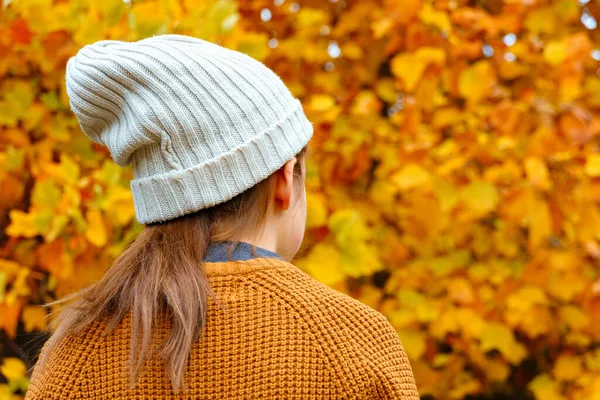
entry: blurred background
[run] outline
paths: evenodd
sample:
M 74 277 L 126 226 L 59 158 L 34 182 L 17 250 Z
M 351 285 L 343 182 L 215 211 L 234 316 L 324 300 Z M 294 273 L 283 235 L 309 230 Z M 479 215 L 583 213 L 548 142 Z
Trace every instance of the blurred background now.
M 181 33 L 203 38 L 252 55 L 276 71 L 302 103 L 316 130 L 310 146 L 307 187 L 309 215 L 305 245 L 295 264 L 319 280 L 383 312 L 397 330 L 411 361 L 422 399 L 600 399 L 600 55 L 600 0 L 359 0 L 126 0 L 2 0 L 0 12 L 0 355 L 0 399 L 21 399 L 28 385 L 27 373 L 46 337 L 40 333 L 49 323 L 42 304 L 97 280 L 142 228 L 136 223 L 128 183 L 132 173 L 113 165 L 106 149 L 85 139 L 69 106 L 64 84 L 66 60 L 85 44 L 104 39 L 135 40 L 163 33 Z

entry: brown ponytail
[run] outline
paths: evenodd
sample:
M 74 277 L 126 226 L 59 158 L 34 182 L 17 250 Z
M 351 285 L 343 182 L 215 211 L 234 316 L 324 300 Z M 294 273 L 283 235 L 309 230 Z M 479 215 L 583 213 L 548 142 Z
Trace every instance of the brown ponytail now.
M 270 207 L 269 196 L 272 190 L 272 179 L 265 179 L 245 192 L 222 204 L 166 222 L 146 226 L 140 234 L 117 259 L 104 276 L 97 282 L 64 298 L 48 303 L 46 307 L 65 304 L 50 328 L 54 330 L 36 367 L 36 371 L 40 371 L 55 347 L 69 334 L 80 332 L 97 321 L 107 321 L 106 334 L 110 333 L 128 312 L 132 312 L 132 339 L 129 358 L 129 376 L 131 389 L 135 386 L 140 368 L 149 356 L 153 328 L 161 316 L 168 315 L 172 322 L 172 330 L 159 348 L 159 355 L 164 361 L 174 391 L 185 390 L 183 379 L 185 367 L 194 342 L 199 339 L 205 326 L 209 298 L 215 298 L 201 264 L 209 242 L 231 240 L 241 237 L 263 226 Z M 302 175 L 301 167 L 306 151 L 306 147 L 297 155 L 298 161 L 294 170 L 297 182 Z

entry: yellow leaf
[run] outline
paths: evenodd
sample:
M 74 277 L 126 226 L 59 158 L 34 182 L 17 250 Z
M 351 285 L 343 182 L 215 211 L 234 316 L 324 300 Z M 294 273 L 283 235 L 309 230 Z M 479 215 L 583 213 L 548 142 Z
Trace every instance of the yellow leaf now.
M 469 372 L 462 371 L 457 374 L 456 383 L 452 388 L 449 393 L 449 399 L 463 399 L 469 396 L 480 392 L 481 390 L 482 383 Z
M 588 154 L 585 166 L 585 171 L 588 176 L 592 177 L 596 177 L 600 176 L 600 154 L 594 154 Z
M 444 66 L 446 59 L 446 55 L 443 49 L 430 47 L 421 47 L 414 54 L 405 53 L 401 53 L 395 56 L 391 62 L 391 69 L 394 75 L 403 80 L 406 92 L 413 92 L 417 86 L 427 66 L 431 64 L 435 65 Z
M 401 53 L 393 58 L 391 62 L 391 69 L 394 75 L 402 79 L 404 83 L 405 90 L 408 92 L 413 92 L 421 78 L 424 71 L 427 65 L 423 61 L 416 59 L 411 54 Z
M 577 382 L 578 386 L 584 388 L 583 393 L 580 398 L 587 400 L 600 400 L 600 375 L 596 374 L 588 373 L 584 373 Z
M 460 249 L 444 256 L 440 256 L 425 260 L 422 261 L 427 268 L 431 269 L 436 276 L 443 276 L 448 275 L 454 271 L 463 268 L 471 262 L 471 258 L 470 251 L 466 249 Z
M 353 42 L 348 42 L 343 45 L 341 49 L 344 56 L 345 57 L 352 60 L 356 60 L 361 58 L 364 54 L 363 50 L 360 46 Z
M 443 128 L 460 122 L 464 117 L 459 110 L 453 107 L 449 108 L 438 108 L 433 116 L 433 125 L 437 128 Z M 449 139 L 444 142 L 446 144 L 456 144 L 453 140 Z
M 314 246 L 309 254 L 303 259 L 298 261 L 297 265 L 316 279 L 325 284 L 330 286 L 345 280 L 345 275 L 342 269 L 341 262 L 341 257 L 337 249 L 330 245 L 323 243 L 319 243 Z
M 424 323 L 430 323 L 437 320 L 440 314 L 439 310 L 435 308 L 430 305 L 423 304 L 416 307 L 414 315 L 419 322 Z M 410 322 L 412 322 L 412 318 L 411 320 Z
M 6 153 L 6 171 L 17 171 L 24 167 L 23 166 L 25 159 L 25 153 L 24 149 L 18 149 L 14 147 L 10 145 Z
M 497 382 L 504 382 L 508 377 L 510 373 L 510 369 L 506 362 L 502 360 L 497 359 L 493 359 L 486 362 L 484 370 L 487 377 L 490 381 Z
M 378 99 L 376 95 L 371 91 L 365 90 L 361 90 L 355 98 L 351 110 L 352 114 L 359 115 L 367 116 L 372 115 L 375 113 L 379 113 L 381 108 L 381 103 Z
M 377 308 L 381 302 L 383 296 L 383 292 L 378 288 L 371 286 L 363 286 L 360 295 L 357 297 L 359 301 L 373 308 Z
M 563 354 L 557 360 L 554 366 L 553 374 L 557 380 L 562 381 L 573 381 L 581 375 L 582 371 L 582 361 L 581 357 Z
M 381 268 L 381 264 L 378 257 L 378 253 L 375 247 L 367 242 L 371 236 L 371 232 L 362 219 L 360 215 L 356 210 L 350 209 L 341 209 L 332 214 L 329 220 L 328 227 L 335 236 L 336 242 L 340 250 L 340 264 L 343 271 L 349 276 L 358 277 L 371 274 Z
M 62 232 L 69 222 L 69 218 L 64 215 L 55 215 L 55 217 L 53 218 L 49 229 L 44 236 L 44 240 L 47 242 L 51 242 L 55 240 Z
M 537 157 L 530 156 L 526 158 L 525 163 L 525 168 L 527 175 L 528 179 L 533 187 L 544 190 L 550 189 L 553 186 L 549 178 L 549 172 L 546 165 L 543 160 Z
M 398 309 L 400 310 L 395 310 L 388 313 L 388 317 L 392 325 L 395 329 L 399 329 L 404 328 L 411 325 L 415 320 L 415 314 L 411 310 L 405 309 Z
M 356 278 L 363 276 L 368 276 L 381 269 L 381 264 L 378 257 L 378 253 L 376 248 L 365 243 L 354 243 L 354 244 L 346 246 L 341 249 L 341 264 L 344 271 L 348 276 Z
M 149 37 L 160 34 L 167 33 L 167 20 L 164 15 L 163 7 L 160 6 L 158 2 L 133 2 L 129 9 L 129 23 L 131 28 L 141 37 Z M 207 20 L 211 24 L 216 23 L 216 20 Z
M 441 314 L 434 324 L 431 325 L 430 334 L 439 340 L 443 340 L 448 333 L 454 333 L 458 331 L 459 327 L 457 321 L 455 309 L 451 308 L 446 310 Z
M 414 54 L 415 58 L 427 64 L 431 64 L 439 66 L 443 66 L 446 61 L 446 54 L 444 50 L 438 47 L 423 46 L 418 49 Z
M 455 315 L 456 321 L 465 338 L 468 339 L 480 339 L 483 331 L 486 324 L 485 320 L 477 313 L 473 309 L 467 308 L 457 308 Z
M 583 329 L 589 325 L 590 319 L 588 315 L 584 311 L 578 307 L 570 305 L 567 305 L 560 308 L 559 313 L 559 320 L 573 330 L 578 330 Z
M 577 212 L 579 215 L 579 222 L 576 226 L 576 234 L 580 241 L 583 243 L 597 239 L 600 235 L 600 211 L 596 205 L 590 202 L 588 203 L 581 204 Z
M 53 181 L 48 180 L 46 181 L 37 181 L 33 189 L 32 198 L 32 205 L 36 207 L 36 209 L 46 210 L 50 210 L 54 211 L 60 199 L 61 195 L 61 190 L 59 186 Z
M 404 166 L 400 171 L 394 174 L 390 178 L 391 182 L 395 184 L 400 190 L 408 190 L 416 187 L 420 187 L 429 184 L 430 180 L 430 176 L 429 172 L 420 166 L 416 164 L 409 164 Z
M 5 231 L 7 235 L 15 237 L 21 236 L 27 238 L 31 238 L 36 236 L 40 232 L 35 225 L 31 215 L 24 212 L 20 210 L 11 210 L 9 214 L 11 222 Z
M 9 381 L 21 379 L 25 377 L 26 372 L 26 368 L 25 364 L 21 359 L 14 357 L 8 357 L 3 359 L 3 363 L 0 367 L 0 373 Z
M 398 96 L 398 91 L 395 86 L 394 80 L 391 78 L 383 78 L 378 80 L 376 85 L 375 90 L 378 96 L 383 100 L 389 103 L 392 103 L 396 101 Z
M 471 214 L 480 217 L 495 209 L 499 201 L 499 196 L 496 187 L 493 185 L 484 181 L 477 181 L 479 182 L 474 182 L 463 188 L 460 194 L 461 200 Z
M 77 188 L 73 186 L 69 185 L 65 186 L 61 197 L 57 205 L 57 209 L 61 212 L 69 216 L 72 216 L 77 213 L 81 211 L 80 207 L 81 203 L 81 193 Z
M 8 280 L 12 280 L 16 275 L 18 272 L 20 268 L 24 268 L 18 263 L 12 260 L 0 259 L 0 271 L 4 272 L 7 274 L 6 276 Z
M 14 390 L 12 389 L 10 385 L 6 384 L 0 384 L 0 399 L 5 400 L 13 400 L 16 396 L 13 395 Z
M 566 400 L 560 393 L 560 389 L 557 383 L 547 374 L 542 374 L 537 376 L 528 384 L 528 388 L 532 391 L 536 400 Z
M 24 80 L 7 80 L 0 89 L 0 125 L 7 127 L 12 127 L 16 125 L 19 120 L 26 117 L 29 109 L 33 103 L 35 97 L 35 93 L 31 82 Z
M 514 310 L 516 311 L 508 310 L 504 314 L 506 323 L 512 327 L 520 330 L 527 334 L 528 337 L 533 339 L 549 332 L 552 327 L 552 317 L 547 307 L 540 305 L 536 305 L 529 309 L 524 311 Z
M 135 214 L 131 191 L 119 185 L 110 185 L 107 191 L 107 194 L 101 204 L 101 208 L 112 223 L 117 226 L 122 227 L 128 224 L 132 219 Z
M 307 214 L 306 228 L 311 228 L 323 226 L 327 225 L 328 210 L 327 205 L 327 199 L 325 195 L 319 193 L 307 192 L 307 208 L 309 211 Z
M 485 352 L 492 350 L 498 350 L 507 360 L 513 364 L 517 364 L 524 359 L 527 353 L 526 352 L 525 347 L 516 341 L 511 330 L 506 326 L 502 324 L 494 322 L 489 322 L 484 328 L 481 337 L 481 349 Z
M 370 232 L 363 222 L 359 213 L 353 209 L 343 209 L 337 211 L 330 216 L 328 227 L 335 235 L 337 243 L 342 247 L 348 247 L 360 242 L 364 241 L 370 237 Z
M 13 282 L 13 291 L 19 296 L 27 296 L 31 294 L 31 291 L 27 283 L 27 279 L 31 272 L 30 268 L 25 267 L 21 267 L 17 272 L 16 276 Z
M 597 348 L 591 351 L 590 351 L 584 355 L 584 359 L 586 368 L 592 371 L 596 372 L 600 372 L 600 349 Z
M 233 1 L 223 0 L 215 1 L 208 10 L 204 19 L 205 23 L 201 31 L 205 35 L 212 35 L 219 31 L 224 32 L 230 32 L 234 27 L 239 19 L 239 15 L 237 11 L 237 3 Z M 193 8 L 198 6 L 196 1 L 190 8 Z
M 46 327 L 46 322 L 47 314 L 45 309 L 41 307 L 37 306 L 26 306 L 23 311 L 22 317 L 21 318 L 24 323 L 24 327 L 26 332 L 31 332 L 35 330 L 43 331 Z
M 317 94 L 312 96 L 307 106 L 311 110 L 319 112 L 326 111 L 332 108 L 335 104 L 335 100 L 332 95 Z
M 440 210 L 444 212 L 448 212 L 453 209 L 460 199 L 459 194 L 459 190 L 451 183 L 446 180 L 442 179 L 435 179 L 435 183 L 434 187 L 440 209 Z
M 419 292 L 413 290 L 405 289 L 401 289 L 395 294 L 400 304 L 410 308 L 414 308 L 426 302 L 425 296 Z
M 43 172 L 49 176 L 53 180 L 58 183 L 73 185 L 77 183 L 80 173 L 80 167 L 72 158 L 65 153 L 61 153 L 60 163 L 49 163 L 44 166 Z
M 529 222 L 529 243 L 532 248 L 537 248 L 545 241 L 552 231 L 552 221 L 549 207 L 545 199 L 544 199 L 536 193 L 530 191 L 527 200 L 527 207 Z
M 102 13 L 107 19 L 109 23 L 113 24 L 117 23 L 122 14 L 126 11 L 126 4 L 121 0 L 97 0 L 93 3 L 100 9 Z
M 553 277 L 548 284 L 547 288 L 547 292 L 556 298 L 563 301 L 568 302 L 572 301 L 574 297 L 584 291 L 588 283 L 586 279 L 580 273 L 573 271 L 568 271 L 568 272 L 559 277 Z
M 110 160 L 105 160 L 102 165 L 101 169 L 98 169 L 93 172 L 93 178 L 107 185 L 113 185 L 117 184 L 121 178 L 123 169 Z
M 579 332 L 569 332 L 565 337 L 565 344 L 574 348 L 584 348 L 590 345 L 592 341 L 589 335 L 585 333 Z
M 448 297 L 453 300 L 460 304 L 469 304 L 473 303 L 474 299 L 474 295 L 473 291 L 472 286 L 466 279 L 462 278 L 455 278 L 450 281 L 447 286 L 448 292 Z
M 550 41 L 545 45 L 543 55 L 547 62 L 552 65 L 557 65 L 563 62 L 567 55 L 566 43 L 561 41 Z
M 587 103 L 592 107 L 596 108 L 600 107 L 600 78 L 593 76 L 587 76 L 584 81 L 584 88 L 585 95 L 587 99 Z
M 579 98 L 582 94 L 583 90 L 582 83 L 579 76 L 570 76 L 568 75 L 561 78 L 559 83 L 560 91 L 560 101 L 563 103 L 569 103 Z
M 264 33 L 250 32 L 246 32 L 242 35 L 236 36 L 237 40 L 236 41 L 235 49 L 252 57 L 258 60 L 264 60 L 269 53 L 268 43 L 268 37 Z
M 488 96 L 491 90 L 494 86 L 496 82 L 496 76 L 493 68 L 490 62 L 486 60 L 482 60 L 465 69 L 460 75 L 458 85 L 458 89 L 461 96 L 470 101 L 475 102 L 481 101 Z
M 524 286 L 510 295 L 506 300 L 506 305 L 512 310 L 516 312 L 521 312 L 530 310 L 535 305 L 540 304 L 544 305 L 549 303 L 546 295 L 539 287 L 533 286 Z
M 436 368 L 442 368 L 449 364 L 452 360 L 453 358 L 452 354 L 444 353 L 439 353 L 437 354 L 436 354 L 432 362 L 432 366 Z
M 435 10 L 431 4 L 432 3 L 426 3 L 421 9 L 419 13 L 419 17 L 422 22 L 429 25 L 433 25 L 437 27 L 440 31 L 446 34 L 450 32 L 451 28 L 451 24 L 449 16 L 447 12 L 439 11 Z
M 86 212 L 86 218 L 88 226 L 85 235 L 86 239 L 92 244 L 97 247 L 103 247 L 107 243 L 108 237 L 107 231 L 103 221 L 102 214 L 97 210 L 92 209 Z
M 426 348 L 426 339 L 424 334 L 420 331 L 413 329 L 403 329 L 399 331 L 398 330 L 398 334 L 407 354 L 411 361 L 411 362 L 415 362 L 421 358 L 425 352 Z
M 556 27 L 556 16 L 553 10 L 549 7 L 544 7 L 542 8 L 531 8 L 531 10 L 528 14 L 525 20 L 524 24 L 528 31 L 535 35 L 544 34 L 551 35 L 555 33 Z
M 298 29 L 305 29 L 313 27 L 320 27 L 329 23 L 330 15 L 322 9 L 306 7 L 302 7 L 297 14 L 296 23 Z
M 394 20 L 388 16 L 384 16 L 383 18 L 373 21 L 371 28 L 376 39 L 380 39 L 382 37 L 387 34 L 394 25 Z

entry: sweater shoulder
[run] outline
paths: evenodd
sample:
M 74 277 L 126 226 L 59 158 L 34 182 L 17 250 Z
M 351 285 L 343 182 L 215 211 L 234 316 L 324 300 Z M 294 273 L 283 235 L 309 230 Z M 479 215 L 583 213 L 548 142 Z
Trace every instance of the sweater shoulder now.
M 86 373 L 94 352 L 94 348 L 100 340 L 100 323 L 94 323 L 81 331 L 68 334 L 53 346 L 51 353 L 47 353 L 53 339 L 52 335 L 41 349 L 37 364 L 34 366 L 25 399 L 29 400 L 44 399 L 56 399 L 63 398 L 66 393 L 76 394 L 75 398 L 84 393 L 81 386 L 82 378 Z M 41 366 L 40 361 L 45 357 L 45 362 Z
M 309 326 L 321 336 L 333 339 L 331 351 L 339 351 L 340 347 L 334 341 L 345 340 L 353 346 L 360 347 L 360 351 L 371 351 L 397 335 L 387 318 L 383 314 L 346 294 L 333 289 L 320 282 L 292 264 L 286 262 L 283 267 L 264 271 L 260 273 L 260 283 L 299 313 L 301 317 L 307 321 Z
M 374 309 L 343 293 L 337 291 L 323 284 L 288 262 L 287 265 L 260 273 L 260 281 L 297 312 L 307 322 L 305 326 L 312 330 L 336 371 L 343 376 L 344 381 L 352 382 L 353 397 L 361 398 L 378 398 L 416 400 L 418 396 L 409 360 L 397 333 L 385 316 Z

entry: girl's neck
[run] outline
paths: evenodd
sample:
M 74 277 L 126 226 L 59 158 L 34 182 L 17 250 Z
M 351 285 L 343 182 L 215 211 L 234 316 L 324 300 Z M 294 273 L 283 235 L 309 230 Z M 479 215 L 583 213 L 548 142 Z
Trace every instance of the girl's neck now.
M 269 251 L 280 254 L 278 250 L 277 241 L 275 237 L 271 237 L 271 235 L 264 234 L 260 237 L 256 236 L 244 236 L 236 240 L 237 241 L 244 242 Z

